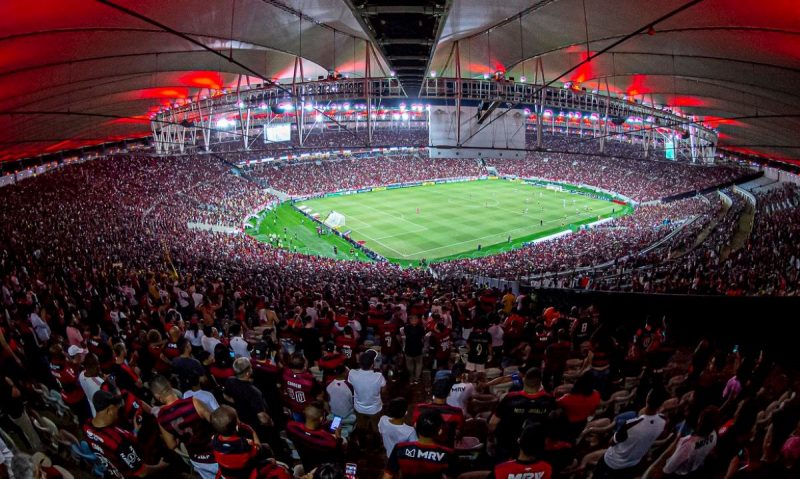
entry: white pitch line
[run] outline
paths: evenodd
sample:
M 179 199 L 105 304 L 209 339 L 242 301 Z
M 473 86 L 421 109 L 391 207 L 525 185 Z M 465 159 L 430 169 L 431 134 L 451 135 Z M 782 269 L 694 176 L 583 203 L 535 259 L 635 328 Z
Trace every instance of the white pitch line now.
M 511 232 L 526 228 L 530 228 L 530 225 L 516 228 L 500 233 L 493 234 L 460 242 L 454 243 L 439 247 L 417 252 L 407 256 L 417 255 L 452 247 L 462 244 L 473 242 L 487 238 L 507 236 Z M 543 222 L 547 224 L 554 222 L 562 220 L 564 218 L 557 218 L 557 219 Z M 584 215 L 580 214 L 576 214 L 567 216 L 567 219 Z

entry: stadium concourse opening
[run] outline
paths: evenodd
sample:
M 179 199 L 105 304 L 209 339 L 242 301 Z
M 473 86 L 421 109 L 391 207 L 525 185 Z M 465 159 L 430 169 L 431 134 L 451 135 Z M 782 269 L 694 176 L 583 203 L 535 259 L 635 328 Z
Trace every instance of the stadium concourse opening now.
M 294 213 L 283 205 L 267 210 L 249 223 L 248 233 L 263 241 L 289 250 L 328 257 L 351 259 L 385 259 L 401 265 L 422 265 L 453 259 L 477 258 L 512 250 L 534 241 L 589 228 L 597 222 L 631 213 L 634 208 L 612 195 L 588 188 L 540 181 L 507 180 L 492 177 L 480 179 L 454 179 L 419 182 L 407 185 L 381 186 L 352 191 L 338 191 L 315 198 L 292 201 Z

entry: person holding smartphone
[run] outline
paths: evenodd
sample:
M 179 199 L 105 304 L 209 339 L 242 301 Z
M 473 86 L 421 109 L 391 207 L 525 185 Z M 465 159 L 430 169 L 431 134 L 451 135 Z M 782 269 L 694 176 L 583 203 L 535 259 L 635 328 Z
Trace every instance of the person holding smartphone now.
M 334 432 L 330 432 L 330 428 L 323 424 L 324 412 L 322 404 L 315 401 L 308 404 L 304 411 L 305 422 L 289 421 L 286 427 L 287 435 L 297 449 L 304 471 L 311 471 L 321 464 L 326 463 L 335 463 L 341 465 L 345 443 L 341 436 L 341 427 L 336 428 Z

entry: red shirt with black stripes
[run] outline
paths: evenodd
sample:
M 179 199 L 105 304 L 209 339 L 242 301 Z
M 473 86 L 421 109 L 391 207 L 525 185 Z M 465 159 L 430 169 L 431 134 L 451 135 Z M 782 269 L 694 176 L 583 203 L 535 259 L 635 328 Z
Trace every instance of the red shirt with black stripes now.
M 108 471 L 115 476 L 124 478 L 135 477 L 141 474 L 145 468 L 145 464 L 135 446 L 136 439 L 133 433 L 122 429 L 116 426 L 95 427 L 89 419 L 83 427 L 86 441 L 108 467 Z
M 384 473 L 392 477 L 402 475 L 403 479 L 442 479 L 443 475 L 449 477 L 456 477 L 456 457 L 453 450 L 438 444 L 424 444 L 416 441 L 398 443 L 394 448 L 389 458 Z

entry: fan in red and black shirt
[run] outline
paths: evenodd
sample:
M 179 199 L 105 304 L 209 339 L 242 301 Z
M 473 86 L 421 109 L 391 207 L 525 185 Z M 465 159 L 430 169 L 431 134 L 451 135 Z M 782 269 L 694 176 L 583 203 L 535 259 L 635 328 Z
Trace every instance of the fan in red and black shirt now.
M 329 384 L 336 376 L 335 372 L 339 367 L 344 365 L 346 360 L 345 356 L 340 352 L 336 350 L 336 346 L 333 341 L 329 341 L 325 344 L 322 357 L 318 361 L 318 365 L 323 374 L 323 378 L 325 385 Z
M 93 404 L 97 413 L 95 417 L 84 424 L 83 428 L 87 443 L 98 455 L 102 462 L 106 464 L 108 473 L 118 478 L 143 477 L 165 469 L 168 465 L 162 461 L 155 465 L 146 464 L 136 446 L 136 428 L 133 433 L 116 426 L 121 400 L 121 398 L 103 390 L 94 393 Z
M 353 367 L 357 364 L 356 360 L 357 340 L 350 325 L 344 327 L 342 333 L 335 338 L 335 343 L 337 347 L 342 353 L 345 356 L 348 367 Z
M 278 479 L 288 479 L 292 477 L 287 470 L 275 463 L 268 455 L 265 449 L 261 447 L 259 439 L 253 430 L 248 426 L 239 422 L 236 412 L 232 407 L 223 405 L 213 412 L 211 416 L 211 423 L 215 433 L 211 443 L 215 460 L 219 465 L 218 479 L 253 479 L 257 478 Z
M 400 330 L 402 324 L 398 317 L 400 313 L 397 313 L 379 326 L 378 331 L 381 349 L 381 354 L 387 358 L 384 362 L 384 364 L 391 364 L 392 360 L 396 354 L 400 352 L 401 343 Z
M 181 339 L 182 335 L 181 331 L 176 327 L 174 326 L 170 328 L 168 333 L 169 337 L 165 344 L 163 348 L 163 353 L 166 358 L 170 362 L 181 355 L 182 351 L 179 345 L 179 340 Z
M 202 479 L 214 479 L 218 469 L 214 459 L 210 444 L 212 435 L 211 427 L 209 423 L 210 413 L 208 406 L 196 397 L 181 399 L 177 396 L 170 382 L 162 376 L 157 376 L 150 381 L 153 397 L 164 405 L 158 411 L 157 420 L 161 430 L 161 434 L 168 448 L 174 450 L 179 444 L 183 442 L 193 467 Z
M 451 353 L 451 330 L 445 326 L 443 322 L 438 322 L 435 326 L 430 337 L 430 346 L 436 363 L 434 367 L 446 366 L 449 360 Z
M 389 458 L 382 479 L 392 479 L 400 476 L 404 479 L 442 479 L 442 477 L 453 478 L 457 476 L 456 467 L 456 457 L 453 450 L 436 443 L 435 438 L 444 423 L 439 411 L 429 410 L 420 415 L 416 422 L 415 428 L 419 439 L 413 442 L 401 442 L 395 445 Z
M 290 358 L 286 369 L 284 369 L 282 380 L 284 397 L 284 403 L 291 412 L 293 420 L 298 421 L 303 421 L 303 412 L 308 403 L 316 399 L 316 397 L 321 391 L 312 373 L 307 370 L 305 360 L 301 353 L 294 353 Z
M 367 315 L 367 326 L 373 329 L 376 333 L 380 327 L 384 322 L 387 318 L 387 313 L 384 309 L 384 305 L 380 302 L 369 308 Z
M 99 361 L 101 369 L 104 373 L 108 373 L 111 369 L 114 363 L 114 359 L 112 349 L 108 341 L 101 336 L 100 326 L 96 324 L 92 324 L 90 328 L 91 337 L 86 342 L 88 351 L 91 353 L 96 355 Z
M 515 479 L 519 478 L 540 479 L 551 479 L 552 475 L 552 466 L 547 462 L 539 459 L 543 453 L 545 439 L 545 435 L 542 426 L 538 424 L 534 424 L 524 428 L 518 440 L 520 452 L 517 460 L 505 462 L 496 465 L 492 473 L 487 479 Z
M 427 411 L 437 411 L 441 416 L 443 424 L 439 432 L 434 438 L 438 444 L 453 448 L 457 439 L 459 439 L 465 423 L 465 417 L 462 409 L 447 404 L 446 400 L 450 392 L 451 386 L 449 380 L 440 380 L 433 383 L 432 390 L 433 399 L 431 403 L 423 403 L 417 404 L 413 412 L 412 423 L 416 424 L 419 418 Z
M 62 387 L 61 395 L 62 399 L 81 420 L 84 420 L 90 416 L 90 412 L 84 391 L 79 382 L 80 368 L 80 356 L 79 351 L 84 351 L 76 347 L 72 348 L 75 355 L 68 358 L 64 353 L 63 348 L 60 344 L 56 343 L 50 348 L 51 357 L 50 368 L 52 374 Z
M 500 460 L 516 456 L 518 446 L 516 441 L 526 421 L 543 423 L 555 408 L 555 399 L 542 388 L 542 372 L 537 368 L 531 368 L 525 374 L 523 390 L 510 392 L 500 401 L 489 423 L 489 430 L 494 432 L 497 446 L 496 457 Z
M 309 472 L 319 465 L 328 462 L 341 464 L 343 462 L 342 451 L 343 441 L 341 437 L 341 427 L 332 433 L 323 428 L 322 420 L 325 414 L 320 403 L 310 403 L 304 410 L 304 422 L 292 421 L 288 422 L 286 429 L 288 436 L 296 447 L 305 471 Z

